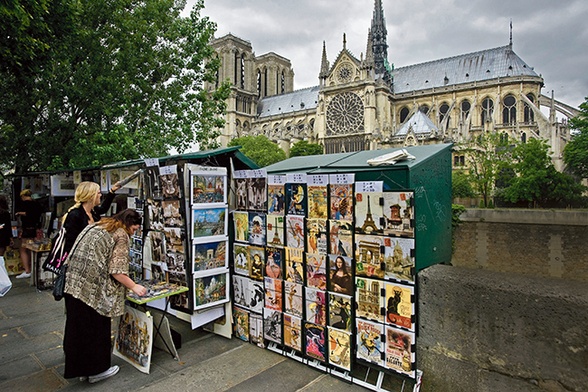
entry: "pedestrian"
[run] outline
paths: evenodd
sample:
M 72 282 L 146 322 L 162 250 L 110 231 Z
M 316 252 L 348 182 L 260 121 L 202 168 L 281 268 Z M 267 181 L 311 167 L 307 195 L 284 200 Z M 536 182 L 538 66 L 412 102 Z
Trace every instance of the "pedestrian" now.
M 0 263 L 4 263 L 4 255 L 7 247 L 11 244 L 12 240 L 12 233 L 11 218 L 10 214 L 7 200 L 4 195 L 0 195 Z
M 141 226 L 141 215 L 133 209 L 126 209 L 113 216 L 102 218 L 98 223 L 87 226 L 79 235 L 66 262 L 68 266 L 64 294 L 66 309 L 66 319 L 64 339 L 65 364 L 64 378 L 76 377 L 94 383 L 115 375 L 119 370 L 118 366 L 111 366 L 111 319 L 124 313 L 125 293 L 129 290 L 140 296 L 145 296 L 146 288 L 136 283 L 128 276 L 130 261 L 129 257 L 130 235 Z
M 63 218 L 63 226 L 65 229 L 65 237 L 64 254 L 70 251 L 76 239 L 83 229 L 88 225 L 99 221 L 102 215 L 108 211 L 115 197 L 115 192 L 121 187 L 117 184 L 113 184 L 101 205 L 101 196 L 100 185 L 94 182 L 84 181 L 79 184 L 76 188 L 74 199 L 75 203 L 68 211 Z
M 18 279 L 23 279 L 31 277 L 31 250 L 25 247 L 27 242 L 37 237 L 37 231 L 40 227 L 40 220 L 42 213 L 42 208 L 36 201 L 32 199 L 32 193 L 30 189 L 25 189 L 20 192 L 20 197 L 22 201 L 21 208 L 15 215 L 20 217 L 21 223 L 21 246 L 19 250 L 21 263 L 25 271 L 16 277 Z

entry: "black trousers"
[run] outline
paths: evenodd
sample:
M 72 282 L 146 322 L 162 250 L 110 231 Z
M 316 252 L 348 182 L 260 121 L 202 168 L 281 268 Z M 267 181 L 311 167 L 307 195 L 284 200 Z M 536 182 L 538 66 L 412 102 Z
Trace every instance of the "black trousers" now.
M 65 362 L 64 378 L 70 378 L 96 375 L 108 369 L 111 365 L 111 318 L 100 315 L 92 308 L 80 300 L 68 294 L 64 295 L 66 310 L 66 319 L 64 340 Z

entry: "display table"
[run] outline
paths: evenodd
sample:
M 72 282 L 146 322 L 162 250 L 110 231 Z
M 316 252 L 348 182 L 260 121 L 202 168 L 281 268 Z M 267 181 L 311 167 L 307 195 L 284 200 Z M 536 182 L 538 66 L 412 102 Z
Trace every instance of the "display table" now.
M 43 241 L 27 241 L 21 246 L 31 251 L 31 277 L 30 284 L 34 286 L 39 290 L 45 290 L 53 288 L 55 276 L 52 272 L 44 271 L 42 268 L 43 263 L 50 250 L 51 242 Z

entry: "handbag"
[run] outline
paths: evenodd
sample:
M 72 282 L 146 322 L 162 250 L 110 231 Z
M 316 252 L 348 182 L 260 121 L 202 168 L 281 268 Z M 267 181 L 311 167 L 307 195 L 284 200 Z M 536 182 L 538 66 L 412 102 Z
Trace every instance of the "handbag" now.
M 49 253 L 42 266 L 43 270 L 59 274 L 62 265 L 66 258 L 67 258 L 68 252 L 64 252 L 65 248 L 65 241 L 66 231 L 65 227 L 62 227 L 59 232 L 53 243 L 52 247 Z
M 7 272 L 5 265 L 4 259 L 1 255 L 0 258 L 0 297 L 2 297 L 11 289 L 12 285 L 12 283 Z
M 62 263 L 55 279 L 54 282 L 53 292 L 52 293 L 56 301 L 60 301 L 63 298 L 65 285 L 65 277 L 67 270 L 67 263 Z

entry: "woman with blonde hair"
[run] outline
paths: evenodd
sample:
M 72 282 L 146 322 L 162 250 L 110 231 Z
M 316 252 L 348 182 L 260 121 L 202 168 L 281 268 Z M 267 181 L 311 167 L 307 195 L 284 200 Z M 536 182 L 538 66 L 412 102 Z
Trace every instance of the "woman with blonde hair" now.
M 92 383 L 100 381 L 115 375 L 119 371 L 119 366 L 111 366 L 111 319 L 124 314 L 124 303 L 127 289 L 142 297 L 146 294 L 146 288 L 136 283 L 128 276 L 130 259 L 129 255 L 130 237 L 140 226 L 142 219 L 140 214 L 132 209 L 126 209 L 111 217 L 105 217 L 98 223 L 89 225 L 80 233 L 66 261 L 68 265 L 65 282 L 64 295 L 66 310 L 66 319 L 64 339 L 65 365 L 64 378 L 79 377 Z
M 100 216 L 106 213 L 110 207 L 115 197 L 115 192 L 121 187 L 117 184 L 114 184 L 106 196 L 101 204 L 101 196 L 100 185 L 94 182 L 86 181 L 80 183 L 76 189 L 74 198 L 75 204 L 68 211 L 63 219 L 63 225 L 66 231 L 65 238 L 64 252 L 69 253 L 77 237 L 87 225 L 100 221 Z

